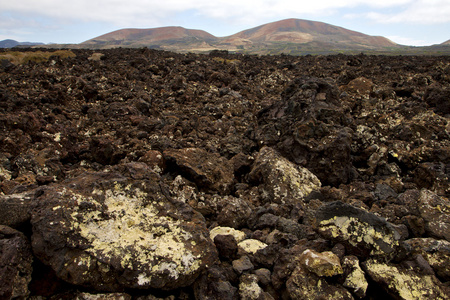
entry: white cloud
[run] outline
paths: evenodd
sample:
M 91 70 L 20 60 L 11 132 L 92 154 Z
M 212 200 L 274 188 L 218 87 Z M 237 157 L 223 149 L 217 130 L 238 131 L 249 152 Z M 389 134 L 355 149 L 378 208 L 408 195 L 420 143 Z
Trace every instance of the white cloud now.
M 8 1 L 2 4 L 2 10 L 18 13 L 26 13 L 30 15 L 41 15 L 67 21 L 97 21 L 106 22 L 123 26 L 136 24 L 140 25 L 157 24 L 163 22 L 169 17 L 187 10 L 194 10 L 200 15 L 227 21 L 237 21 L 243 23 L 255 23 L 268 18 L 274 19 L 301 16 L 320 16 L 329 15 L 341 8 L 362 6 L 375 9 L 385 8 L 405 5 L 424 1 L 410 0 L 318 0 L 311 1 L 273 0 L 250 0 L 246 1 L 238 0 L 161 0 L 87 0 L 71 1 L 49 0 L 22 0 L 18 1 Z
M 385 13 L 371 12 L 366 14 L 367 17 L 379 23 L 400 23 L 423 24 L 433 24 L 450 23 L 450 1 L 446 0 L 417 0 L 419 1 L 414 1 L 407 7 L 403 10 L 396 13 Z

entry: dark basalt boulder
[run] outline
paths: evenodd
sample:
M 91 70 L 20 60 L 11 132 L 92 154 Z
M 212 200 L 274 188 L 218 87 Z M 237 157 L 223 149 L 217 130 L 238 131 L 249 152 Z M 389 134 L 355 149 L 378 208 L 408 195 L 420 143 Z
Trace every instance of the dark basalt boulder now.
M 202 217 L 183 203 L 169 197 L 157 174 L 153 173 L 144 180 L 134 180 L 112 172 L 101 172 L 82 175 L 61 185 L 55 185 L 41 190 L 32 214 L 31 223 L 33 227 L 32 244 L 35 255 L 46 264 L 50 265 L 59 277 L 72 284 L 104 291 L 118 291 L 128 288 L 144 289 L 148 288 L 171 289 L 190 285 L 206 267 L 212 264 L 217 257 L 216 249 L 210 240 Z

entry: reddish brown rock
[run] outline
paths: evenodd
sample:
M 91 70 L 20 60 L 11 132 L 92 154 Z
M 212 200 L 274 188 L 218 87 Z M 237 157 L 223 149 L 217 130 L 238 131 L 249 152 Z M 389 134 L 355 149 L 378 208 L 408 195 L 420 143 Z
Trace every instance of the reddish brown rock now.
M 31 251 L 31 248 L 27 239 L 22 233 L 7 226 L 0 225 L 0 299 L 25 299 L 29 294 L 28 286 L 31 280 L 33 259 Z
M 172 150 L 166 150 L 164 153 L 164 157 L 167 162 L 169 168 L 173 168 L 173 171 L 185 176 L 190 180 L 196 183 L 199 188 L 202 189 L 210 190 L 225 194 L 229 192 L 234 179 L 233 171 L 233 167 L 228 160 L 215 153 L 210 153 L 202 149 L 194 148 L 186 148 L 188 149 Z
M 50 187 L 42 191 L 32 215 L 33 234 L 32 239 L 33 251 L 43 262 L 51 266 L 59 277 L 75 285 L 90 287 L 105 291 L 118 291 L 125 288 L 151 288 L 170 289 L 190 285 L 204 269 L 216 259 L 217 253 L 199 214 L 192 210 L 183 203 L 167 197 L 159 182 L 159 176 L 154 173 L 151 177 L 144 180 L 132 180 L 115 173 L 109 172 L 83 175 L 63 185 Z

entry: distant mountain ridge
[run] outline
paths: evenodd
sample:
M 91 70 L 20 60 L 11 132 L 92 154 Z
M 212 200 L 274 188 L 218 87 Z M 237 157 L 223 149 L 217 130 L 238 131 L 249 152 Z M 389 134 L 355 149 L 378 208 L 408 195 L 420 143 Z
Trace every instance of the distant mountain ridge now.
M 0 48 L 11 48 L 19 46 L 29 46 L 44 45 L 44 43 L 23 42 L 19 42 L 15 40 L 10 39 L 7 39 L 0 41 Z
M 319 49 L 352 49 L 356 50 L 375 49 L 390 47 L 397 47 L 398 45 L 386 38 L 378 36 L 372 36 L 340 27 L 321 22 L 298 19 L 288 19 L 265 24 L 224 37 L 217 37 L 205 31 L 172 26 L 149 29 L 122 29 L 99 36 L 79 44 L 91 48 L 104 48 L 121 46 L 128 47 L 149 47 L 177 51 L 206 51 L 214 49 L 219 49 L 246 52 L 280 51 L 279 47 L 284 47 L 288 50 L 299 45 Z

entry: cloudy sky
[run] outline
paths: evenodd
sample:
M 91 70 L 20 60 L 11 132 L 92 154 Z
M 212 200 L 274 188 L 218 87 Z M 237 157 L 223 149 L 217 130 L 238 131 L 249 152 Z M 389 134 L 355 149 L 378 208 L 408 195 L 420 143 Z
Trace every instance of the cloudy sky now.
M 450 39 L 450 0 L 277 0 L 102 0 L 20 0 L 14 1 L 0 0 L 0 40 L 13 39 L 22 42 L 26 41 L 50 43 L 78 43 L 112 31 L 124 28 L 151 28 L 165 26 L 181 26 L 191 29 L 202 29 L 216 36 L 226 36 L 267 23 L 288 18 L 297 18 L 324 22 L 371 35 L 381 35 L 401 44 L 418 46 L 442 43 Z

